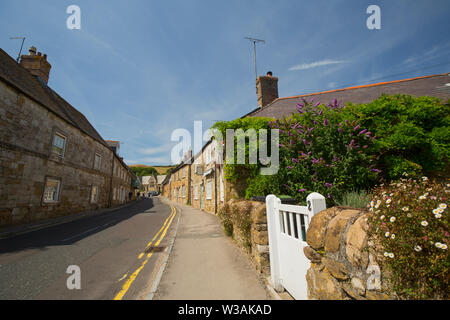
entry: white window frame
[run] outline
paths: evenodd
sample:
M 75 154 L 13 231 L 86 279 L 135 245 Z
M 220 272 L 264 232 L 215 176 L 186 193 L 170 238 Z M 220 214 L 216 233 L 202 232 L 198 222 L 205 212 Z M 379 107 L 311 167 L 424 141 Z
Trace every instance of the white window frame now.
M 208 180 L 206 184 L 206 200 L 211 200 L 212 198 L 212 180 Z
M 186 198 L 186 188 L 184 184 L 182 187 L 181 194 L 182 192 L 182 198 Z
M 43 195 L 43 203 L 50 204 L 54 203 L 58 203 L 60 198 L 61 186 L 61 179 L 48 177 L 45 180 Z M 46 197 L 47 189 L 47 183 L 49 182 L 57 182 L 56 193 L 56 199 L 50 199 Z
M 65 154 L 67 141 L 67 137 L 59 132 L 54 132 L 53 138 L 52 141 L 52 153 L 53 153 L 63 158 L 64 158 Z M 55 141 L 56 137 L 57 137 L 61 138 L 64 142 L 64 144 L 62 148 L 59 148 L 61 147 L 55 145 Z M 61 149 L 61 153 L 60 153 L 54 149 L 57 148 Z
M 194 200 L 198 200 L 198 186 L 196 186 L 198 185 L 194 186 Z

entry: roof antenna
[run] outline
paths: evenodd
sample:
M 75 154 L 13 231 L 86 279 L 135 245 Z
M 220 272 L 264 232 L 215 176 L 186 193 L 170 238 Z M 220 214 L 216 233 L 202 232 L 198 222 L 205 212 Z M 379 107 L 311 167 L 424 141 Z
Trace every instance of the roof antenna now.
M 257 72 L 256 55 L 256 43 L 261 43 L 265 44 L 265 40 L 255 39 L 256 38 L 245 37 L 245 39 L 247 39 L 253 42 L 254 48 L 254 56 L 255 74 L 255 82 L 257 79 Z M 257 92 L 257 87 L 256 90 Z
M 20 50 L 17 58 L 17 59 L 18 64 L 20 59 L 22 48 L 23 50 L 23 46 L 25 39 L 25 37 L 10 37 L 10 39 L 22 39 L 22 42 Z

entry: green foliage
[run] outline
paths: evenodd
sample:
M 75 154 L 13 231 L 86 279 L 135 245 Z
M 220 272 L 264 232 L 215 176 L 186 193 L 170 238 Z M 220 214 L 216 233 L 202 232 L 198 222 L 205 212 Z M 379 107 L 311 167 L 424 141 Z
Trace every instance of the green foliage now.
M 374 192 L 374 196 L 369 209 L 372 213 L 370 220 L 371 233 L 376 236 L 385 252 L 385 258 L 384 262 L 391 274 L 390 278 L 394 290 L 401 298 L 410 299 L 449 299 L 450 271 L 450 260 L 448 256 L 448 245 L 450 244 L 449 217 L 447 205 L 450 184 L 431 182 L 425 177 L 416 180 L 409 178 L 403 178 L 399 181 L 378 187 Z
M 251 213 L 251 204 L 247 203 L 242 203 L 238 206 L 235 204 L 231 205 L 231 206 L 227 204 L 219 210 L 218 215 L 220 221 L 224 229 L 225 235 L 232 237 L 238 236 L 236 237 L 241 241 L 243 246 L 249 250 L 251 249 L 251 228 L 252 224 Z
M 371 199 L 371 194 L 364 190 L 359 191 L 357 190 L 352 190 L 350 191 L 344 192 L 342 196 L 342 199 L 336 200 L 336 204 L 340 206 L 345 206 L 355 208 L 359 208 L 363 209 L 366 208 Z
M 151 167 L 130 167 L 130 168 L 136 175 L 137 176 L 151 176 L 149 175 L 157 176 L 158 174 L 157 170 L 155 168 Z
M 378 172 L 375 168 L 375 157 L 366 152 L 374 139 L 370 132 L 359 124 L 357 120 L 346 119 L 337 107 L 329 108 L 305 101 L 299 105 L 299 113 L 287 118 L 276 120 L 271 126 L 280 130 L 280 168 L 277 175 L 253 180 L 247 191 L 247 196 L 251 196 L 258 192 L 265 192 L 261 195 L 285 193 L 295 198 L 300 202 L 304 203 L 307 195 L 312 192 L 318 192 L 327 197 L 328 205 L 334 205 L 336 200 L 340 199 L 345 191 L 356 189 L 364 189 L 374 185 L 378 178 Z
M 256 117 L 248 117 L 244 118 L 241 118 L 230 121 L 220 121 L 215 123 L 212 128 L 219 131 L 225 139 L 226 137 L 226 130 L 229 129 L 237 130 L 239 129 L 243 131 L 236 131 L 235 137 L 234 162 L 237 163 L 237 155 L 238 149 L 236 145 L 238 138 L 243 136 L 250 129 L 254 129 L 258 134 L 258 130 L 263 129 L 269 129 L 268 121 L 272 118 Z M 245 180 L 254 178 L 259 174 L 260 163 L 256 164 L 248 164 L 249 144 L 246 142 L 245 149 L 245 154 L 246 164 L 229 164 L 225 163 L 224 170 L 226 179 L 232 182 L 245 182 Z M 259 138 L 256 145 L 259 147 Z
M 407 172 L 410 176 L 418 176 L 444 170 L 450 155 L 450 105 L 441 103 L 439 99 L 428 97 L 415 97 L 403 95 L 392 96 L 384 95 L 368 104 L 350 105 L 342 109 L 344 116 L 358 118 L 362 126 L 367 127 L 377 138 L 369 151 L 378 155 L 377 166 L 383 170 L 383 177 L 388 180 L 400 178 L 403 172 Z
M 272 194 L 278 195 L 281 194 L 281 189 L 282 181 L 279 181 L 279 175 L 257 175 L 254 179 L 249 179 L 248 184 L 246 191 L 245 198 L 248 199 L 254 196 L 258 196 Z
M 299 112 L 290 117 L 277 120 L 265 118 L 246 118 L 216 123 L 214 127 L 226 137 L 226 129 L 242 129 L 241 135 L 249 129 L 268 129 L 272 128 L 280 130 L 280 167 L 277 174 L 270 176 L 260 176 L 261 163 L 248 164 L 249 142 L 245 146 L 246 164 L 232 165 L 225 163 L 225 178 L 242 186 L 245 191 L 245 197 L 286 194 L 295 198 L 303 204 L 306 196 L 313 191 L 326 195 L 328 206 L 344 201 L 347 192 L 354 190 L 367 190 L 383 179 L 389 181 L 399 178 L 405 172 L 414 177 L 419 177 L 425 174 L 434 175 L 449 168 L 448 163 L 450 152 L 450 105 L 442 103 L 436 98 L 399 95 L 393 96 L 384 95 L 368 104 L 350 104 L 339 108 L 337 101 L 327 106 L 304 100 L 298 106 Z M 235 148 L 235 157 L 238 150 Z

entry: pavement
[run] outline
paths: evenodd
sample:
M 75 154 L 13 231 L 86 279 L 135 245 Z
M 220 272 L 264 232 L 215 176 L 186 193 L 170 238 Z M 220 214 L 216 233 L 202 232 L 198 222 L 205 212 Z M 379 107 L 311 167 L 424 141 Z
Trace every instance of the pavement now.
M 246 254 L 233 244 L 232 240 L 226 237 L 216 215 L 187 206 L 174 203 L 164 198 L 163 202 L 175 205 L 180 213 L 178 226 L 172 249 L 160 278 L 156 290 L 148 297 L 154 300 L 265 300 L 273 299 L 263 279 L 257 272 Z

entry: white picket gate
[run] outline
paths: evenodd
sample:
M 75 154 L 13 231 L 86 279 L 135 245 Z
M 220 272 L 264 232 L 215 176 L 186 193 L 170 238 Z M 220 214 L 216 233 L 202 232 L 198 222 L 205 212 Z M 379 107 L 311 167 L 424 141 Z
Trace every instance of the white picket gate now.
M 299 206 L 282 204 L 280 199 L 273 195 L 266 196 L 266 206 L 268 230 L 270 260 L 271 278 L 272 285 L 277 292 L 286 289 L 296 300 L 307 300 L 307 294 L 306 273 L 310 266 L 310 261 L 304 256 L 303 249 L 307 245 L 306 240 L 306 232 L 308 228 L 310 220 L 314 214 L 326 209 L 326 204 L 325 199 L 320 193 L 311 193 L 307 198 L 307 206 Z

